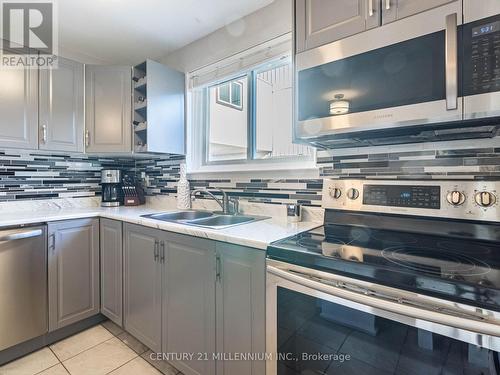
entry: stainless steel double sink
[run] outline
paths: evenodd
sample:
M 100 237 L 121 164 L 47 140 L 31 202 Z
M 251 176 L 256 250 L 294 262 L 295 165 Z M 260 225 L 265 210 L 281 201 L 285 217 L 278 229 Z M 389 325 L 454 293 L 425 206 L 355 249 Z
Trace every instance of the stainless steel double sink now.
M 206 228 L 221 229 L 253 222 L 261 220 L 269 219 L 269 217 L 244 215 L 237 214 L 233 215 L 219 213 L 206 211 L 190 210 L 179 211 L 141 215 L 144 217 L 167 222 L 171 222 Z

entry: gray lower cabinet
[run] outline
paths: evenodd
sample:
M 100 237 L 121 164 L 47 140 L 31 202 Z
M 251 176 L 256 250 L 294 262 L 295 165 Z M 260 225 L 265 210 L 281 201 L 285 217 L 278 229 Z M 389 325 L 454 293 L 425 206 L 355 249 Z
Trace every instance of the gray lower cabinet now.
M 39 148 L 43 150 L 78 152 L 83 152 L 84 118 L 84 64 L 58 57 L 58 67 L 54 69 L 44 69 L 39 71 L 39 98 L 40 102 L 39 111 Z
M 16 70 L 18 69 L 0 69 L 0 147 L 5 148 L 13 148 L 38 149 L 38 71 L 34 69 Z
M 48 228 L 49 237 L 48 256 L 49 313 L 49 330 L 52 331 L 63 327 L 99 313 L 100 292 L 99 287 L 99 219 L 81 219 L 49 223 Z
M 215 362 L 212 358 L 212 353 L 216 353 L 215 328 L 215 259 L 215 242 L 199 238 L 168 233 L 166 232 L 163 240 L 166 248 L 166 257 L 164 263 L 164 284 L 163 333 L 163 352 L 170 353 L 195 353 L 193 360 L 184 359 L 173 360 L 172 364 L 187 375 L 216 375 Z M 198 358 L 198 352 L 202 357 Z M 206 353 L 207 357 L 202 356 Z
M 149 348 L 157 352 L 161 352 L 162 326 L 162 265 L 159 258 L 159 243 L 163 232 L 142 226 L 124 223 L 124 328 Z
M 217 243 L 217 260 L 219 264 L 217 275 L 216 304 L 217 316 L 217 353 L 265 353 L 265 251 L 223 243 Z M 217 361 L 217 375 L 256 375 L 265 374 L 265 361 L 228 361 Z
M 176 358 L 170 361 L 174 366 L 187 375 L 230 375 L 237 374 L 260 375 L 265 373 L 265 362 L 247 361 L 225 361 L 212 355 L 224 353 L 265 353 L 265 255 L 264 251 L 149 228 L 132 224 L 124 224 L 124 328 L 130 333 L 154 351 L 168 353 L 194 353 L 194 358 Z
M 338 40 L 342 39 L 380 25 L 380 0 L 295 0 L 295 30 L 296 52 L 301 52 L 307 50 Z
M 122 222 L 110 219 L 102 218 L 100 221 L 100 257 L 101 291 L 101 313 L 118 325 L 123 327 L 123 302 L 122 293 L 123 273 Z
M 85 139 L 86 153 L 131 152 L 131 137 L 132 133 L 131 112 L 131 92 L 132 88 L 131 67 L 117 66 L 97 66 L 87 65 L 85 79 L 85 105 L 86 109 L 85 128 Z

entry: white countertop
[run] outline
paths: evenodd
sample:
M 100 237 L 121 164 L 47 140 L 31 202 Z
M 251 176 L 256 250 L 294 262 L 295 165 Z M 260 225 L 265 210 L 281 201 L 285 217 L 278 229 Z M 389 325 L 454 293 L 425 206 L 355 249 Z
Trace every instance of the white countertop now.
M 140 207 L 129 207 L 107 208 L 98 207 L 78 208 L 73 207 L 54 209 L 40 209 L 32 211 L 14 211 L 2 212 L 0 216 L 0 227 L 56 221 L 92 217 L 99 217 L 113 219 L 163 230 L 178 233 L 246 246 L 265 250 L 269 243 L 321 226 L 320 222 L 305 221 L 298 223 L 288 223 L 281 219 L 268 219 L 235 226 L 224 229 L 209 229 L 174 223 L 164 222 L 148 218 L 141 217 L 141 215 L 158 212 L 177 211 L 175 210 L 160 210 L 145 206 Z

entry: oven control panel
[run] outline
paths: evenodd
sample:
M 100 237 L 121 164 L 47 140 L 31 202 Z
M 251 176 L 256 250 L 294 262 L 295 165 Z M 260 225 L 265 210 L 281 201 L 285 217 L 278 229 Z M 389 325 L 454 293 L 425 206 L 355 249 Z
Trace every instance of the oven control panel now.
M 440 209 L 440 186 L 430 186 L 410 185 L 406 186 L 396 185 L 377 185 L 365 184 L 363 190 L 363 204 L 368 205 L 376 205 L 398 207 L 408 207 L 428 209 Z
M 366 180 L 325 180 L 323 188 L 322 206 L 326 208 L 373 212 L 404 214 L 473 220 L 500 221 L 500 182 L 482 181 L 388 181 Z

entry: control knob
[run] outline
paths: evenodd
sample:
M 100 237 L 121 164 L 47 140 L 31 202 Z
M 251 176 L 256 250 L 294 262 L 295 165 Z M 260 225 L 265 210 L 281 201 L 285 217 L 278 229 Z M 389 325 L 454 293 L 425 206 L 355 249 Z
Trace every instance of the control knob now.
M 496 203 L 496 197 L 493 193 L 485 191 L 480 191 L 482 192 L 477 192 L 475 195 L 475 201 L 479 206 L 484 207 L 490 207 Z
M 355 188 L 350 188 L 347 192 L 347 197 L 352 200 L 356 200 L 359 196 L 359 190 L 358 190 Z
M 465 201 L 466 198 L 465 197 L 464 193 L 463 193 L 459 191 L 452 191 L 447 194 L 447 202 L 453 206 L 458 206 L 462 205 Z
M 339 199 L 341 197 L 342 193 L 341 189 L 336 187 L 332 187 L 329 192 L 330 196 L 335 199 Z

